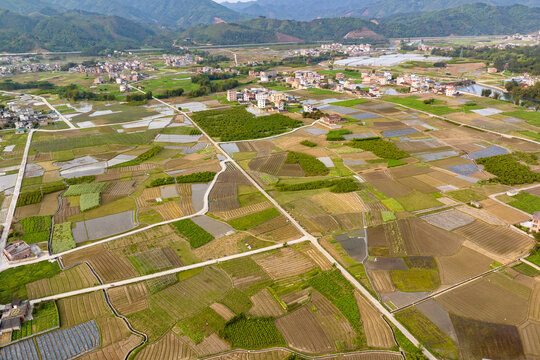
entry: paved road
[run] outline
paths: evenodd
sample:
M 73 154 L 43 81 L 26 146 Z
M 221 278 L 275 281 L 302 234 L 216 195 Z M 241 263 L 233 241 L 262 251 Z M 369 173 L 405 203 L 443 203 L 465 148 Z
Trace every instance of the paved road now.
M 3 255 L 3 251 L 6 245 L 7 240 L 19 196 L 26 167 L 29 152 L 34 130 L 31 130 L 28 134 L 28 136 L 23 155 L 20 167 L 18 173 L 17 177 L 16 182 L 10 204 L 7 212 L 6 219 L 3 225 L 3 229 L 0 238 L 0 271 L 6 260 Z
M 48 102 L 48 100 L 43 97 L 39 96 L 34 96 L 37 98 L 38 98 L 48 106 L 52 111 L 56 112 L 60 119 L 61 119 L 68 125 L 70 129 L 77 129 L 77 127 L 72 124 L 69 120 L 54 107 Z

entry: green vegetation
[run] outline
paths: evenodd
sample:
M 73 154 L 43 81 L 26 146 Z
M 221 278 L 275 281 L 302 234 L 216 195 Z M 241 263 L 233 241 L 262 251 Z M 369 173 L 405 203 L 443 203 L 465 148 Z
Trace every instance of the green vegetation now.
M 540 113 L 536 111 L 516 110 L 514 111 L 507 112 L 501 113 L 504 115 L 517 118 L 524 120 L 528 123 L 535 126 L 540 126 Z
M 317 144 L 311 141 L 307 140 L 303 140 L 303 141 L 299 143 L 302 145 L 303 145 L 307 147 L 311 147 L 312 148 L 317 146 Z
M 338 106 L 350 107 L 354 107 L 357 105 L 370 102 L 366 99 L 353 99 L 351 100 L 340 101 L 332 103 L 331 104 L 331 105 Z M 358 73 L 357 76 L 359 76 Z
M 388 168 L 390 168 L 405 165 L 407 164 L 407 162 L 399 160 L 393 159 L 389 159 L 387 165 Z
M 100 193 L 85 193 L 80 196 L 80 211 L 83 212 L 99 207 L 100 205 L 101 196 Z
M 224 331 L 225 337 L 231 344 L 233 348 L 252 349 L 261 349 L 278 346 L 285 346 L 286 344 L 281 334 L 275 325 L 272 318 L 255 318 L 247 317 L 244 313 L 235 317 L 227 322 Z
M 13 300 L 18 299 L 26 299 L 27 297 L 26 284 L 39 280 L 52 277 L 61 272 L 61 270 L 57 262 L 42 261 L 38 263 L 16 267 L 16 268 L 7 269 L 0 273 L 0 303 L 4 304 L 9 303 Z
M 199 124 L 211 137 L 218 138 L 222 141 L 230 141 L 252 139 L 262 138 L 283 133 L 304 125 L 301 121 L 295 120 L 280 114 L 275 114 L 258 118 L 241 106 L 228 109 L 222 110 L 213 110 L 198 112 L 192 116 L 193 120 Z
M 382 199 L 381 202 L 389 209 L 394 212 L 402 212 L 406 210 L 403 207 L 396 199 L 392 198 L 387 198 L 389 199 Z
M 235 313 L 237 314 L 241 313 L 245 313 L 254 305 L 251 301 L 250 297 L 243 292 L 235 288 L 233 288 L 219 301 L 224 305 Z
M 355 139 L 347 144 L 353 148 L 359 148 L 363 150 L 372 152 L 375 155 L 381 158 L 386 159 L 392 159 L 397 160 L 409 157 L 409 154 L 402 150 L 396 147 L 392 142 L 383 140 L 384 139 L 378 138 Z
M 48 330 L 56 328 L 59 326 L 59 316 L 57 307 L 55 302 L 46 302 L 35 304 L 32 314 L 33 319 L 22 324 L 21 330 L 16 330 L 12 332 L 12 340 L 17 340 Z
M 402 205 L 405 210 L 410 212 L 443 206 L 443 204 L 432 197 L 428 195 L 418 191 L 414 191 L 409 194 L 395 199 Z
M 200 172 L 187 175 L 177 176 L 179 177 L 173 177 L 159 178 L 152 181 L 148 186 L 148 188 L 181 183 L 206 183 L 211 182 L 214 178 L 216 174 L 215 172 L 207 171 L 205 172 Z
M 522 192 L 517 195 L 511 197 L 516 200 L 510 202 L 509 205 L 531 214 L 535 212 L 540 210 L 540 197 L 531 194 L 526 192 Z
M 314 88 L 310 88 L 306 90 L 315 95 L 334 95 L 337 93 L 335 92 L 330 90 L 324 89 Z
M 397 219 L 394 213 L 390 211 L 381 211 L 381 215 L 384 222 L 393 221 Z
M 326 140 L 329 141 L 338 141 L 345 140 L 344 135 L 352 134 L 352 131 L 347 129 L 338 129 L 336 130 L 331 130 L 327 133 Z
M 287 157 L 284 163 L 293 164 L 299 164 L 304 171 L 306 176 L 321 176 L 328 175 L 329 169 L 321 161 L 314 157 L 310 155 L 302 153 L 296 152 L 288 152 Z
M 415 346 L 398 328 L 391 324 L 392 329 L 395 335 L 396 340 L 401 348 L 405 352 L 406 360 L 427 360 L 428 358 L 423 354 L 422 350 Z M 391 323 L 390 322 L 385 318 L 387 323 Z
M 430 102 L 426 103 L 422 100 L 418 100 L 418 96 L 411 96 L 407 97 L 386 97 L 382 100 L 402 105 L 418 110 L 430 113 L 437 115 L 444 115 L 452 113 L 457 112 L 457 110 L 443 105 L 438 105 L 441 103 L 436 101 L 432 103 Z
M 65 179 L 65 182 L 69 185 L 73 185 L 87 183 L 91 183 L 95 181 L 96 177 L 95 175 L 87 175 L 89 176 L 84 176 L 75 178 L 71 178 Z
M 182 331 L 186 335 L 196 344 L 201 343 L 205 337 L 210 335 L 213 333 L 222 333 L 226 324 L 225 320 L 211 308 L 206 308 L 194 316 L 190 317 L 179 322 L 177 325 Z
M 529 167 L 520 163 L 512 154 L 506 154 L 486 158 L 476 159 L 477 163 L 484 165 L 484 169 L 497 177 L 489 180 L 492 182 L 498 182 L 507 185 L 515 185 L 528 183 L 532 183 L 536 181 L 540 181 L 540 174 L 535 172 L 531 171 Z
M 180 234 L 182 236 L 187 239 L 190 244 L 194 248 L 198 248 L 213 240 L 215 238 L 198 225 L 194 223 L 191 219 L 184 219 L 172 223 L 171 226 L 177 230 Z
M 55 192 L 63 190 L 66 188 L 66 185 L 61 181 L 58 182 L 46 183 L 40 185 L 38 190 L 25 191 L 21 192 L 17 201 L 17 207 L 21 207 L 26 205 L 37 204 L 41 202 L 44 195 Z
M 408 256 L 402 258 L 409 269 L 417 268 L 418 269 L 437 269 L 437 265 L 435 259 L 431 256 Z
M 84 194 L 88 194 L 97 193 L 99 194 L 106 190 L 108 183 L 91 183 L 87 184 L 78 184 L 69 186 L 68 190 L 63 194 L 64 197 L 73 196 L 79 196 Z
M 276 187 L 279 191 L 297 191 L 312 190 L 326 188 L 330 188 L 330 191 L 336 193 L 343 193 L 355 191 L 360 188 L 359 184 L 351 178 L 344 179 L 324 180 L 291 184 L 277 184 Z
M 55 224 L 53 228 L 53 232 L 52 236 L 51 243 L 52 252 L 56 254 L 76 248 L 76 244 L 72 234 L 72 222 L 64 222 L 66 223 Z
M 26 218 L 19 220 L 23 230 L 22 240 L 29 244 L 44 242 L 49 240 L 50 229 L 52 224 L 50 216 L 34 216 Z
M 178 126 L 176 127 L 167 127 L 163 129 L 162 128 L 161 134 L 165 134 L 184 135 L 189 135 L 194 136 L 203 134 L 197 128 L 185 126 Z
M 318 291 L 333 303 L 349 321 L 359 335 L 362 331 L 360 314 L 354 294 L 354 288 L 343 276 L 338 270 L 331 270 L 333 271 L 322 272 L 316 276 L 309 279 L 308 281 L 311 286 Z
M 416 292 L 433 291 L 440 285 L 440 281 L 438 271 L 435 269 L 420 269 L 414 268 L 407 270 L 392 270 L 391 273 L 392 280 L 398 290 L 405 292 Z
M 451 359 L 457 359 L 458 357 L 456 346 L 456 343 L 443 331 L 421 312 L 415 308 L 409 308 L 397 313 L 396 317 L 411 333 L 415 335 L 422 344 L 440 355 L 440 358 Z
M 160 146 L 153 146 L 153 147 L 142 154 L 138 156 L 134 159 L 123 163 L 112 166 L 111 168 L 132 166 L 137 165 L 138 165 L 158 154 L 163 148 Z
M 472 201 L 481 201 L 486 199 L 487 197 L 471 189 L 462 189 L 464 190 L 459 190 L 448 192 L 446 194 L 459 201 L 466 203 L 468 203 Z
M 540 275 L 540 271 L 539 271 L 535 268 L 525 263 L 520 263 L 516 265 L 511 268 L 527 276 L 531 277 L 535 277 L 538 275 Z
M 258 212 L 242 217 L 227 221 L 232 227 L 238 230 L 247 230 L 251 228 L 255 227 L 280 215 L 280 212 L 274 207 Z

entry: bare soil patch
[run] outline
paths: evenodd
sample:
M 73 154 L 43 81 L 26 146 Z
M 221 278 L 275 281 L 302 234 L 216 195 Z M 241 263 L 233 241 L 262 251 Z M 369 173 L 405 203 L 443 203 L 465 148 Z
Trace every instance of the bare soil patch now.
M 312 269 L 315 265 L 304 254 L 289 247 L 280 250 L 274 254 L 254 259 L 270 276 L 274 280 L 302 274 Z
M 253 307 L 250 309 L 249 313 L 255 316 L 268 317 L 277 317 L 284 314 L 284 309 L 278 303 L 268 289 L 264 289 L 250 298 L 253 303 Z
M 501 204 L 493 199 L 487 199 L 480 202 L 486 212 L 510 224 L 514 224 L 525 221 L 529 220 L 530 216 L 529 216 L 518 211 L 509 206 Z
M 113 306 L 122 314 L 126 316 L 148 308 L 148 304 L 147 297 L 150 295 L 144 283 L 137 283 L 135 284 L 113 288 L 108 291 Z
M 380 348 L 390 348 L 395 346 L 393 335 L 391 330 L 387 323 L 383 319 L 380 313 L 363 297 L 356 291 L 355 295 L 361 315 L 363 328 L 366 335 L 367 343 L 370 346 Z
M 456 284 L 488 270 L 490 264 L 494 263 L 494 260 L 467 247 L 463 246 L 456 254 L 450 256 L 438 257 L 436 258 L 439 270 L 441 280 L 441 284 L 446 285 Z
M 390 197 L 397 197 L 404 196 L 413 191 L 405 186 L 393 180 L 390 175 L 385 172 L 381 171 L 377 171 L 373 172 L 362 174 L 362 176 L 366 181 L 372 185 L 378 190 L 382 192 L 385 196 Z

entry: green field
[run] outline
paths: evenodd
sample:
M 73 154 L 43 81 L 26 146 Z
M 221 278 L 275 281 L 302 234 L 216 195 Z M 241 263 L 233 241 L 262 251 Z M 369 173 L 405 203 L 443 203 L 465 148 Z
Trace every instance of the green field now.
M 380 138 L 370 138 L 366 139 L 356 139 L 348 143 L 347 145 L 353 148 L 358 148 L 367 151 L 371 152 L 382 159 L 391 160 L 389 159 L 399 160 L 404 158 L 409 157 L 409 154 L 402 150 L 396 147 L 392 142 L 384 140 Z
M 339 94 L 335 92 L 330 90 L 315 88 L 309 88 L 311 89 L 307 89 L 307 91 L 315 95 L 332 95 Z
M 535 211 L 540 211 L 540 197 L 531 194 L 526 192 L 523 192 L 519 194 L 511 197 L 515 199 L 508 204 L 512 206 L 528 213 L 532 215 Z
M 521 119 L 532 125 L 540 127 L 540 112 L 532 111 L 518 110 L 513 111 L 501 113 L 504 115 Z
M 57 262 L 51 263 L 47 261 L 43 261 L 35 264 L 26 265 L 15 268 L 7 269 L 0 273 L 0 303 L 5 304 L 10 302 L 15 299 L 26 299 L 27 297 L 26 284 L 42 279 L 50 278 L 61 272 L 60 268 Z
M 538 275 L 540 275 L 540 271 L 539 271 L 533 267 L 525 263 L 520 263 L 516 265 L 511 268 L 525 275 L 530 277 L 534 277 Z
M 57 254 L 66 251 L 76 248 L 76 244 L 72 234 L 72 222 L 64 222 L 66 223 L 55 224 L 53 228 L 53 233 L 51 243 L 52 252 Z
M 191 338 L 195 344 L 201 343 L 205 337 L 210 335 L 213 333 L 222 333 L 225 328 L 226 321 L 211 308 L 206 308 L 194 316 L 180 321 L 177 325 L 185 335 Z
M 272 318 L 251 318 L 242 314 L 230 320 L 226 325 L 224 331 L 226 339 L 230 341 L 233 348 L 252 349 L 261 349 L 278 346 L 285 346 L 285 340 L 275 325 Z
M 187 78 L 187 74 L 176 74 L 178 75 L 161 76 L 156 79 L 146 80 L 141 82 L 140 84 L 144 89 L 146 91 L 159 92 L 163 90 L 170 90 L 178 88 L 183 88 L 185 93 L 199 88 L 199 85 L 191 82 L 191 79 Z
M 418 100 L 418 97 L 414 96 L 410 96 L 406 97 L 386 97 L 382 100 L 402 105 L 418 110 L 430 113 L 437 115 L 444 115 L 457 112 L 459 110 L 448 107 L 444 105 L 438 105 L 437 101 L 433 104 L 425 104 L 422 100 Z
M 438 207 L 443 206 L 443 204 L 432 197 L 426 194 L 422 193 L 418 191 L 413 192 L 404 196 L 395 199 L 402 205 L 405 210 L 410 212 L 415 211 Z
M 404 292 L 419 292 L 432 291 L 438 288 L 440 281 L 438 271 L 435 269 L 418 269 L 414 268 L 407 270 L 391 270 L 391 277 L 397 289 Z
M 214 239 L 212 235 L 196 224 L 190 219 L 184 219 L 172 223 L 171 226 L 179 232 L 182 236 L 186 238 L 192 247 L 195 248 L 202 246 Z
M 232 227 L 238 230 L 247 230 L 251 228 L 255 227 L 280 215 L 280 212 L 274 207 L 242 217 L 227 221 Z
M 17 340 L 48 330 L 55 328 L 59 326 L 59 316 L 57 307 L 55 301 L 49 302 L 39 303 L 35 305 L 32 314 L 33 319 L 23 323 L 21 329 L 12 332 L 12 340 Z
M 331 103 L 331 105 L 338 106 L 350 107 L 354 107 L 357 105 L 370 102 L 369 100 L 365 99 L 355 99 L 351 100 L 348 100 L 336 102 Z
M 446 194 L 457 200 L 462 202 L 467 203 L 471 201 L 481 201 L 486 199 L 487 197 L 486 196 L 475 191 L 471 189 L 462 189 L 464 190 L 459 190 L 448 192 Z

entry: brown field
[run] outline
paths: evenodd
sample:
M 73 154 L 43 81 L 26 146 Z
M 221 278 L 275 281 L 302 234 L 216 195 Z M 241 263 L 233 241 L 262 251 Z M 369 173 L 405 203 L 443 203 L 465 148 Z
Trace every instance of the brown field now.
M 130 350 L 134 348 L 141 343 L 141 339 L 135 335 L 130 335 L 128 338 L 102 348 L 100 350 L 92 352 L 82 356 L 80 359 L 83 360 L 120 360 L 124 359 Z
M 300 232 L 296 228 L 294 225 L 290 224 L 284 216 L 281 215 L 277 217 L 259 225 L 249 230 L 249 233 L 260 238 L 273 241 L 285 241 L 295 239 L 301 236 Z
M 305 174 L 303 170 L 299 164 L 284 164 L 282 167 L 280 173 L 279 171 L 279 176 L 288 177 L 303 177 Z
M 341 228 L 346 231 L 354 230 L 358 229 L 363 228 L 364 225 L 362 213 L 347 213 L 341 214 L 333 215 L 333 217 L 339 224 Z
M 113 288 L 107 291 L 109 295 L 111 303 L 118 312 L 126 316 L 148 308 L 147 298 L 149 295 L 148 290 L 144 282 Z
M 322 326 L 331 342 L 340 350 L 350 350 L 355 348 L 356 335 L 357 335 L 355 331 L 347 320 L 332 303 L 319 293 L 314 290 L 310 303 L 314 310 L 314 314 L 318 321 Z
M 395 346 L 392 331 L 386 322 L 382 318 L 381 314 L 364 298 L 357 291 L 355 295 L 361 315 L 363 328 L 366 335 L 367 343 L 370 346 L 381 348 L 390 348 Z
M 501 204 L 492 199 L 488 199 L 480 201 L 485 211 L 494 216 L 510 224 L 513 224 L 525 221 L 530 220 L 530 216 L 524 214 L 509 206 Z
M 526 355 L 533 357 L 540 357 L 540 341 L 538 341 L 540 338 L 540 324 L 535 322 L 529 321 L 519 327 L 520 332 L 523 345 Z
M 195 256 L 202 261 L 205 261 L 235 254 L 240 252 L 239 249 L 239 242 L 247 237 L 247 233 L 240 232 L 231 235 L 220 238 L 218 240 L 212 241 L 200 247 L 193 250 Z
M 359 196 L 355 193 L 349 193 L 339 194 L 328 192 L 315 195 L 311 197 L 317 204 L 327 212 L 331 214 L 350 213 L 367 211 L 362 201 Z
M 221 183 L 217 182 L 214 186 L 210 192 L 209 199 L 209 206 L 211 212 L 222 212 L 236 209 L 241 207 L 237 197 L 237 188 L 236 184 L 232 183 Z
M 138 274 L 136 270 L 126 258 L 116 256 L 113 252 L 106 250 L 101 253 L 90 258 L 88 260 L 104 282 L 111 282 L 138 276 Z
M 401 180 L 401 178 L 405 178 L 414 176 L 427 173 L 431 171 L 431 169 L 421 166 L 414 164 L 410 164 L 408 165 L 401 166 L 388 169 L 388 170 L 393 177 L 397 179 Z
M 99 291 L 58 300 L 57 303 L 60 316 L 60 322 L 63 327 L 71 327 L 84 322 L 101 317 L 107 316 L 111 313 L 106 304 L 103 292 Z
M 20 207 L 17 207 L 15 212 L 14 217 L 19 220 L 27 217 L 33 216 L 39 213 L 41 204 L 31 204 L 33 205 L 28 205 Z
M 522 345 L 517 328 L 513 326 L 499 324 L 487 322 L 476 321 L 451 314 L 450 315 L 456 331 L 460 347 L 460 358 L 465 360 L 488 359 L 507 359 L 524 360 L 525 358 Z
M 513 325 L 519 324 L 526 320 L 528 311 L 528 301 L 500 286 L 494 284 L 485 278 L 478 280 L 449 292 L 436 297 L 436 301 L 446 310 L 450 313 L 480 321 L 491 322 Z
M 310 259 L 324 271 L 330 270 L 332 269 L 332 265 L 330 261 L 316 249 L 311 245 L 308 249 L 304 251 L 305 254 L 309 256 Z
M 385 270 L 370 270 L 369 274 L 373 283 L 373 285 L 379 293 L 390 293 L 395 291 L 396 289 L 391 277 L 389 271 Z
M 186 215 L 189 215 L 195 213 L 192 200 L 192 191 L 191 184 L 178 184 L 177 186 L 177 190 L 180 196 L 181 200 L 180 204 L 183 211 Z
M 303 352 L 315 354 L 320 353 L 329 353 L 335 351 L 335 346 L 328 337 L 312 311 L 308 307 L 304 307 L 274 321 L 277 327 L 283 335 L 288 346 L 292 348 Z
M 529 302 L 529 319 L 535 321 L 540 322 L 540 306 L 537 305 L 540 304 L 540 284 L 537 283 L 534 288 L 532 294 L 531 298 Z
M 180 206 L 178 201 L 167 201 L 157 205 L 151 207 L 159 213 L 163 220 L 171 220 L 180 218 L 185 215 L 182 210 Z
M 186 336 L 183 336 L 182 339 L 185 343 L 189 344 L 192 349 L 196 352 L 199 357 L 225 352 L 230 350 L 230 345 L 223 340 L 217 335 L 214 333 L 207 337 L 199 344 L 194 344 L 191 339 Z
M 331 358 L 328 358 L 328 360 L 402 360 L 403 358 L 401 354 L 396 352 L 372 351 L 365 351 L 367 352 L 354 353 L 354 354 L 339 356 Z
M 489 265 L 493 263 L 494 260 L 485 255 L 484 255 L 464 246 L 454 255 L 436 258 L 442 285 L 449 285 L 457 283 L 489 270 Z
M 288 153 L 279 153 L 261 157 L 257 157 L 251 160 L 248 165 L 250 170 L 254 171 L 263 172 L 272 175 L 277 176 L 279 173 L 284 163 Z
M 365 173 L 361 175 L 366 181 L 372 185 L 378 190 L 382 192 L 385 196 L 390 197 L 398 197 L 403 196 L 408 194 L 413 190 L 393 180 L 391 176 L 385 171 L 377 171 L 375 172 Z
M 59 205 L 58 196 L 61 192 L 54 192 L 56 193 L 47 194 L 43 196 L 43 199 L 40 205 L 39 214 L 41 216 L 46 216 L 54 215 L 58 209 Z
M 304 225 L 312 232 L 324 233 L 340 229 L 340 225 L 332 216 L 328 215 L 321 215 L 319 216 L 303 217 L 304 221 L 301 223 Z
M 281 295 L 280 298 L 287 306 L 288 307 L 297 306 L 297 305 L 305 303 L 310 297 L 310 288 L 305 289 L 297 291 L 294 291 L 284 295 Z
M 247 206 L 228 211 L 218 212 L 213 213 L 219 217 L 227 221 L 233 219 L 241 217 L 267 209 L 273 206 L 272 204 L 266 201 L 260 203 Z
M 97 284 L 97 280 L 96 279 L 86 264 L 81 264 L 69 269 L 68 269 L 49 279 L 43 279 L 27 284 L 26 286 L 29 298 L 34 299 L 49 296 L 53 294 L 58 294 L 68 292 L 93 286 Z
M 227 321 L 234 317 L 236 315 L 229 308 L 222 304 L 218 303 L 215 303 L 209 306 L 212 309 Z
M 135 191 L 136 187 L 136 181 L 115 181 L 110 184 L 102 195 L 102 203 L 105 204 L 121 198 L 128 196 Z
M 196 355 L 185 342 L 184 342 L 176 335 L 172 332 L 169 332 L 164 336 L 160 340 L 145 347 L 139 352 L 135 358 L 137 360 L 152 360 L 156 359 L 165 360 L 171 360 L 196 359 Z
M 533 240 L 526 236 L 506 228 L 486 224 L 477 220 L 475 222 L 455 230 L 454 233 L 458 234 L 465 237 L 472 242 L 490 252 L 496 255 L 513 259 L 523 256 L 533 245 Z
M 506 223 L 498 218 L 480 209 L 474 208 L 470 206 L 463 205 L 456 208 L 458 210 L 472 216 L 489 224 L 496 225 L 505 225 Z
M 290 353 L 289 351 L 281 350 L 269 350 L 265 351 L 257 352 L 242 350 L 233 350 L 233 351 L 216 358 L 216 360 L 282 360 L 286 358 Z
M 79 214 L 80 210 L 79 206 L 71 206 L 68 199 L 63 197 L 62 201 L 62 205 L 59 211 L 58 212 L 54 217 L 54 221 L 55 223 L 59 223 L 66 222 L 68 217 Z
M 280 304 L 278 304 L 276 300 L 272 295 L 268 289 L 263 289 L 250 298 L 253 303 L 253 306 L 248 313 L 254 316 L 267 317 L 277 317 L 284 314 L 284 310 Z
M 161 197 L 160 189 L 157 187 L 153 188 L 145 188 L 141 194 L 141 195 L 136 198 L 136 203 L 139 208 L 143 208 L 156 203 L 156 199 Z
M 439 190 L 433 186 L 428 184 L 423 181 L 422 181 L 415 177 L 412 176 L 410 177 L 399 178 L 397 181 L 403 185 L 409 188 L 418 190 L 419 191 L 425 193 L 434 193 L 439 192 Z
M 123 237 L 107 243 L 105 247 L 112 251 L 113 251 L 120 256 L 123 255 L 129 255 L 157 248 L 165 248 L 178 241 L 182 241 L 181 239 L 169 225 L 164 225 L 162 226 L 152 228 L 146 231 Z M 96 254 L 89 254 L 88 257 L 95 255 Z
M 254 259 L 270 276 L 274 280 L 298 275 L 306 272 L 314 268 L 314 264 L 304 255 L 300 252 L 288 247 L 280 250 L 276 253 L 268 256 L 260 257 Z
M 455 174 L 445 172 L 441 171 L 436 171 L 429 173 L 429 177 L 434 179 L 434 182 L 441 182 L 445 184 L 453 185 L 459 188 L 467 187 L 471 186 L 471 183 L 465 180 L 464 180 L 457 178 Z
M 101 338 L 101 346 L 106 347 L 115 343 L 130 336 L 131 333 L 124 321 L 122 319 L 115 317 L 107 317 L 103 318 L 100 318 L 96 320 L 98 326 L 100 330 Z
M 62 256 L 62 261 L 65 267 L 69 267 L 75 264 L 81 263 L 82 262 L 89 258 L 100 254 L 101 252 L 106 251 L 105 244 L 101 244 L 93 246 L 74 252 L 70 253 L 66 255 Z

